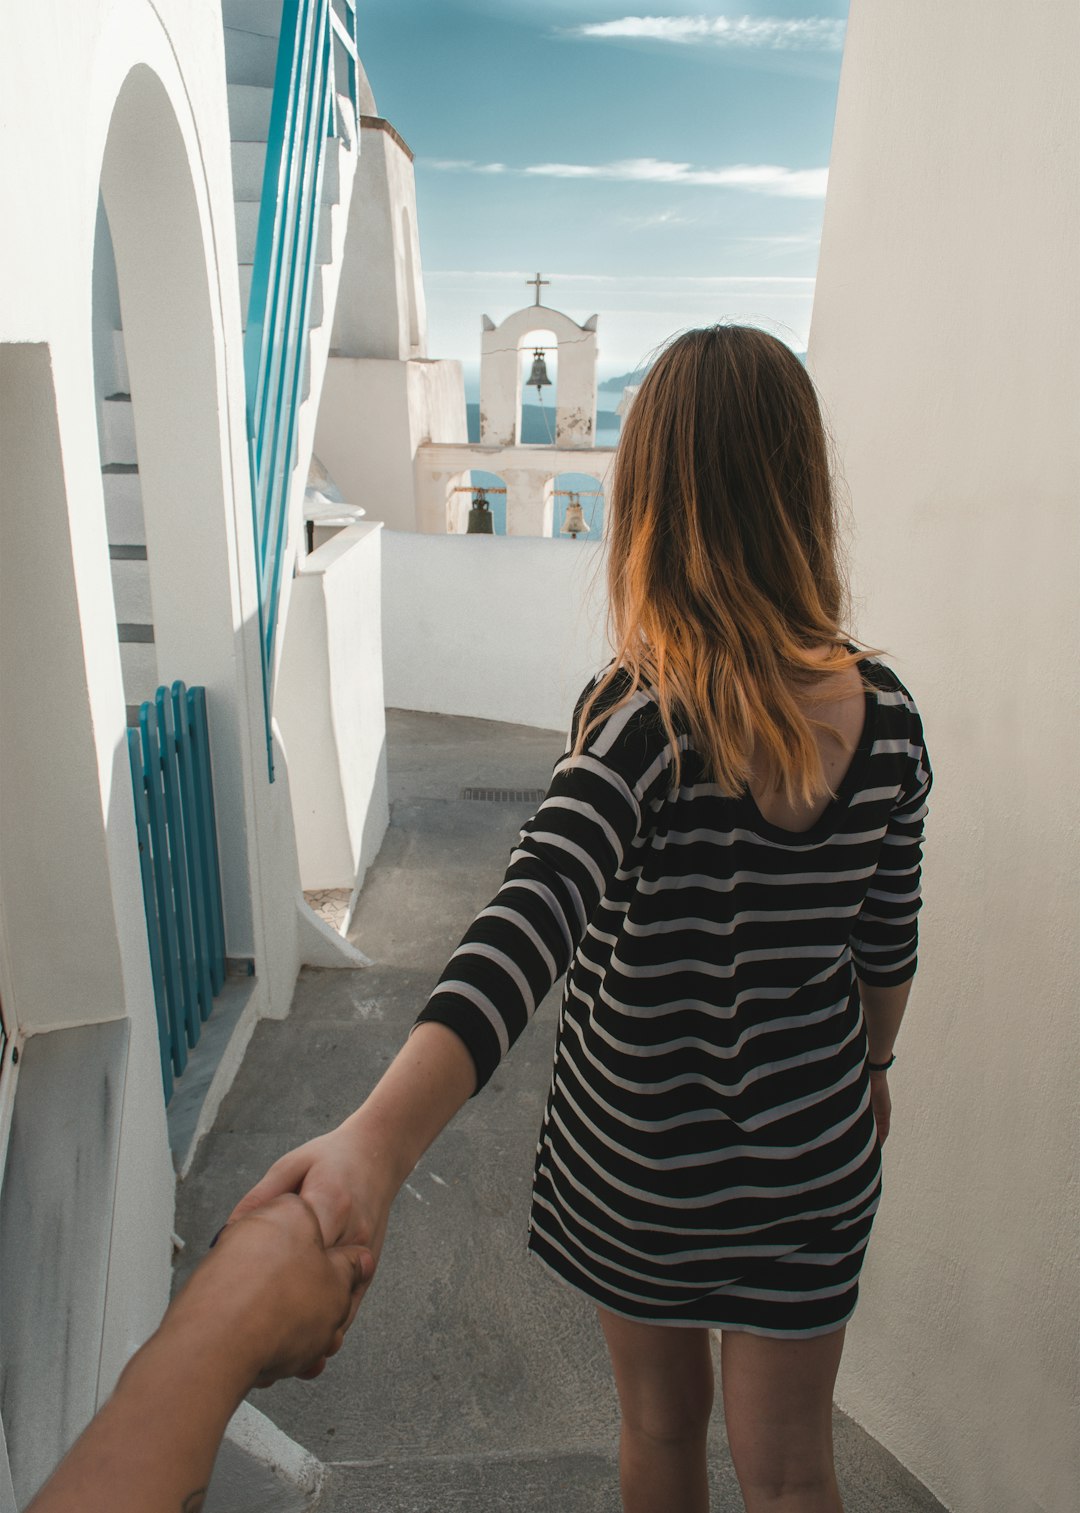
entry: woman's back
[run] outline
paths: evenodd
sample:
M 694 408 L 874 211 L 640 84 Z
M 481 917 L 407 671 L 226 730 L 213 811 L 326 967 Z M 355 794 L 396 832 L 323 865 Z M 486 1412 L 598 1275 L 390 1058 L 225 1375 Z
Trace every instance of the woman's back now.
M 468 1044 L 483 1084 L 558 976 L 567 971 L 553 1079 L 538 1154 L 530 1246 L 559 1275 L 616 1313 L 722 1326 L 782 1328 L 787 1317 L 839 1322 L 850 1308 L 849 1286 L 834 1290 L 839 1272 L 786 1274 L 784 1260 L 812 1243 L 816 1253 L 835 1248 L 858 1271 L 858 1226 L 868 1232 L 879 1194 L 879 1159 L 865 1067 L 866 1046 L 855 976 L 884 984 L 913 972 L 921 818 L 927 778 L 917 711 L 897 678 L 878 662 L 862 661 L 859 699 L 845 688 L 835 707 L 855 741 L 832 798 L 796 830 L 763 813 L 750 790 L 729 796 L 715 782 L 685 732 L 679 734 L 680 776 L 672 785 L 674 751 L 650 692 L 627 693 L 627 675 L 611 684 L 585 748 L 558 763 L 547 799 L 524 830 L 499 893 L 468 932 L 421 1017 L 451 1025 Z
M 748 785 L 761 815 L 772 824 L 796 833 L 809 829 L 823 812 L 847 770 L 858 745 L 865 719 L 862 678 L 856 668 L 850 667 L 830 677 L 816 692 L 814 702 L 806 705 L 806 713 L 826 728 L 814 731 L 825 781 L 830 791 L 819 794 L 812 804 L 795 802 L 770 779 L 770 766 L 760 748 L 753 751 Z M 824 661 L 828 647 L 813 648 L 811 653 Z

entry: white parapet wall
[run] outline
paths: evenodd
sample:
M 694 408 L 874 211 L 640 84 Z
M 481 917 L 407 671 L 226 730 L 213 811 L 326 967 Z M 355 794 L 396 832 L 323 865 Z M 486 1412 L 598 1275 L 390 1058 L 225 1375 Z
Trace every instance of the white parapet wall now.
M 501 476 L 506 489 L 507 534 L 514 536 L 552 537 L 554 522 L 552 483 L 563 473 L 593 476 L 601 492 L 608 491 L 615 452 L 613 448 L 577 448 L 528 444 L 503 446 L 466 443 L 429 443 L 416 450 L 415 466 L 416 529 L 427 532 L 464 532 L 472 492 L 462 486 L 474 470 Z
M 1076 1303 L 1080 1290 L 1076 1147 L 1080 945 L 1076 858 L 1080 852 L 1077 571 L 1080 560 L 1080 364 L 1077 359 L 1080 217 L 1077 87 L 1080 11 L 1073 0 L 988 9 L 980 0 L 908 0 L 900 6 L 853 0 L 844 63 L 808 361 L 835 429 L 854 511 L 857 632 L 887 649 L 921 705 L 936 776 L 929 817 L 921 964 L 892 1076 L 895 1121 L 885 1152 L 884 1191 L 838 1385 L 838 1401 L 957 1513 L 1072 1513 L 1080 1485 Z
M 277 690 L 278 717 L 286 750 L 302 887 L 309 890 L 358 888 L 382 841 L 388 821 L 380 608 L 380 524 L 364 522 L 341 531 L 303 561 L 295 581 Z
M 549 729 L 567 729 L 576 698 L 590 677 L 608 660 L 605 632 L 606 603 L 600 545 L 582 541 L 513 537 L 383 533 L 383 636 L 385 693 L 387 706 L 518 723 Z

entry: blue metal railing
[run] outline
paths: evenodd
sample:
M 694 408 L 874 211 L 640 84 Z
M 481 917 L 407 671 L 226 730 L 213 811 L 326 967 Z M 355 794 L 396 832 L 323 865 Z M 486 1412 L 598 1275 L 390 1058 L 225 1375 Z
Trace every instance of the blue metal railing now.
M 296 456 L 297 426 L 308 347 L 307 332 L 314 274 L 325 139 L 336 134 L 336 63 L 343 58 L 353 140 L 358 142 L 359 104 L 356 0 L 284 0 L 245 339 L 248 444 L 254 517 L 262 666 L 269 775 L 272 782 L 271 695 L 277 615 L 288 530 L 288 501 Z
M 141 704 L 138 729 L 128 731 L 142 882 L 158 1025 L 162 1074 L 166 1103 L 172 1095 L 174 1079 L 181 1075 L 225 979 L 224 919 L 204 688 L 187 689 L 180 681 L 158 689 L 154 701 Z

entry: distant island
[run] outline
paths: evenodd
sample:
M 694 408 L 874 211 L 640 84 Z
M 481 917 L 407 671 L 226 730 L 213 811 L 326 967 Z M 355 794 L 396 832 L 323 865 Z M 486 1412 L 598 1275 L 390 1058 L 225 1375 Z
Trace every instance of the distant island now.
M 606 391 L 621 391 L 629 386 L 639 385 L 650 370 L 647 366 L 640 369 L 611 377 L 605 379 L 598 384 L 598 389 Z M 805 351 L 798 351 L 794 353 L 805 367 L 807 353 Z
M 648 367 L 639 370 L 607 378 L 598 384 L 599 390 L 613 390 L 621 392 L 625 387 L 633 385 L 639 385 L 648 371 Z

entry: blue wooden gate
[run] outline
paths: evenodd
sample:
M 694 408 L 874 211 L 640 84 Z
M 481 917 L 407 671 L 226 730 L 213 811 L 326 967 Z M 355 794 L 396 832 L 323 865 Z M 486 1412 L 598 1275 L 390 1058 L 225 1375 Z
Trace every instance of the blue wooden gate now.
M 204 688 L 187 688 L 179 681 L 157 690 L 155 701 L 141 704 L 138 728 L 128 731 L 142 882 L 159 1033 L 162 1075 L 166 1102 L 170 1099 L 175 1078 L 180 1076 L 225 979 L 224 921 Z

